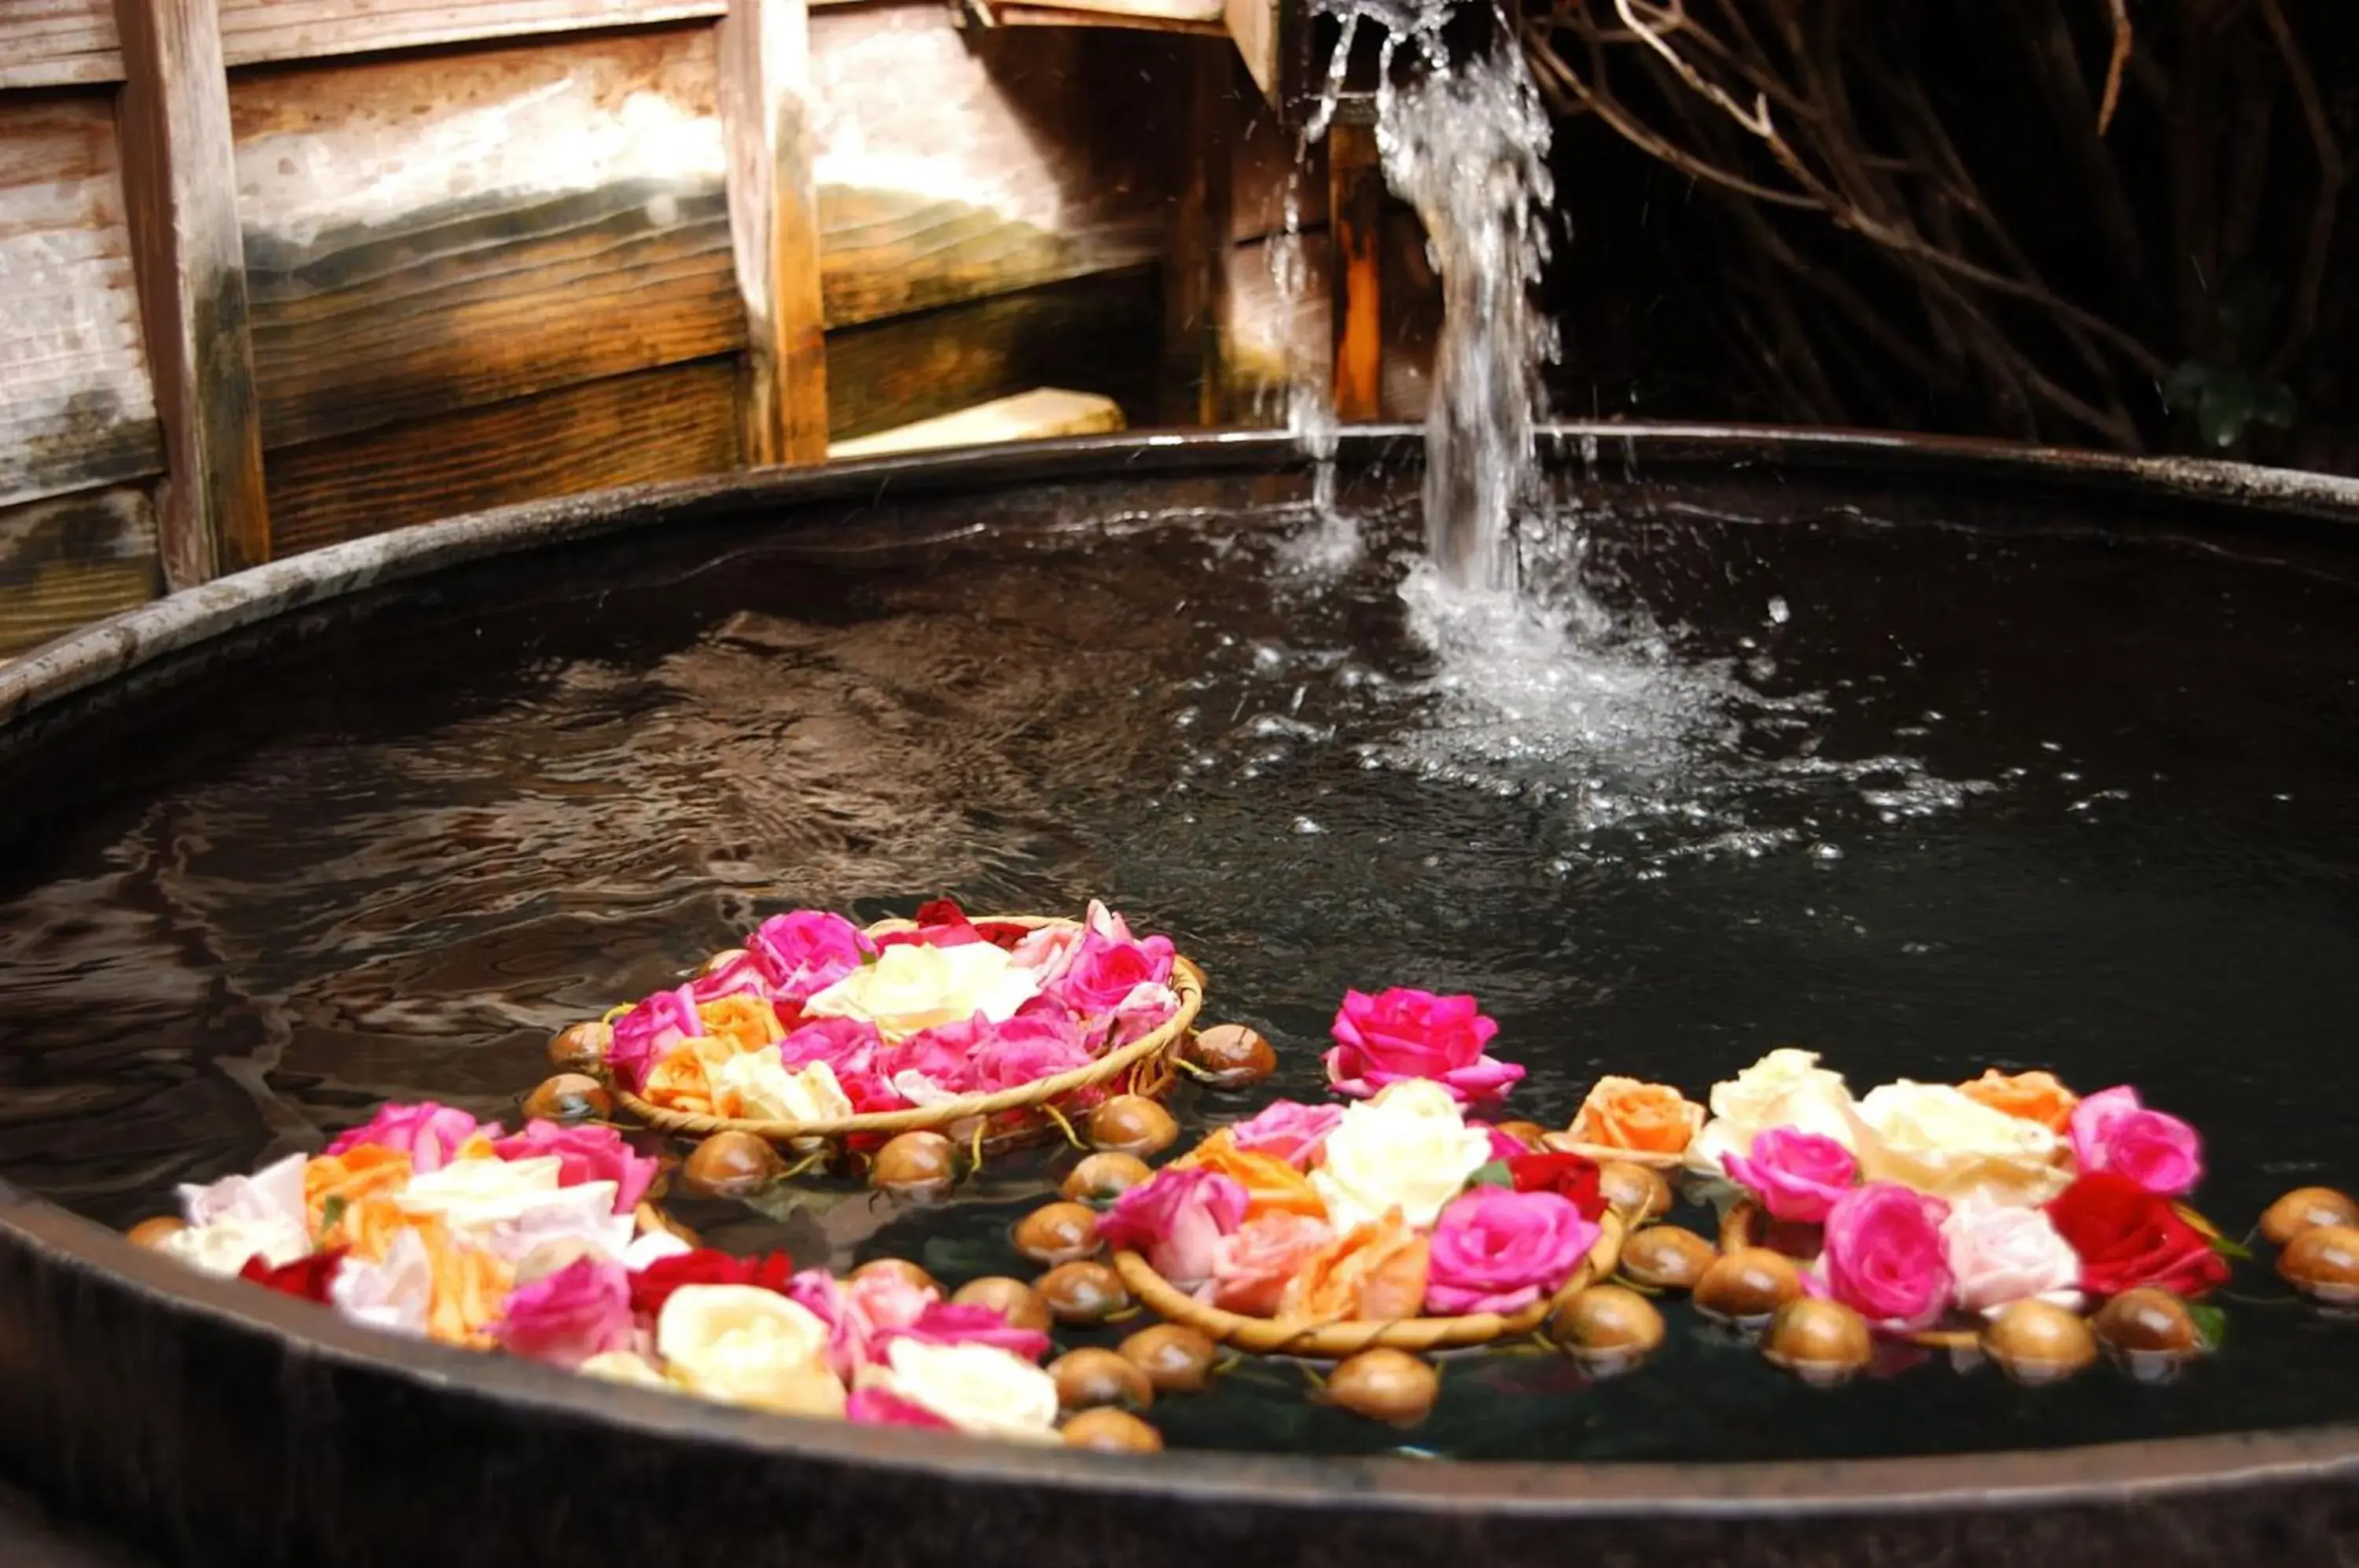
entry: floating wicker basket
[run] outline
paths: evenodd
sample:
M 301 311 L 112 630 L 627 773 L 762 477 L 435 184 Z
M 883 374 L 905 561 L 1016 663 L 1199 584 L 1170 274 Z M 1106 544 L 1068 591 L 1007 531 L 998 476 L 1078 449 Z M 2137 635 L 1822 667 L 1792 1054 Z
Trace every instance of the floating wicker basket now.
M 682 1112 L 656 1105 L 609 1079 L 616 1104 L 651 1127 L 697 1138 L 723 1131 L 745 1132 L 775 1142 L 792 1143 L 948 1128 L 978 1120 L 1002 1124 L 990 1129 L 985 1141 L 995 1146 L 1024 1139 L 1056 1127 L 1055 1103 L 1084 1089 L 1117 1084 L 1121 1091 L 1160 1098 L 1176 1076 L 1174 1061 L 1202 1006 L 1204 979 L 1201 970 L 1184 957 L 1175 961 L 1170 985 L 1180 1004 L 1171 1018 L 1153 1032 L 1064 1073 L 988 1094 L 970 1095 L 931 1105 L 811 1121 L 766 1120 Z M 1038 916 L 977 916 L 973 923 L 1081 928 L 1079 920 Z M 886 920 L 866 928 L 870 937 L 919 929 L 908 920 Z
M 1315 1323 L 1237 1314 L 1201 1303 L 1159 1275 L 1136 1251 L 1117 1251 L 1114 1263 L 1126 1287 L 1147 1308 L 1170 1322 L 1196 1329 L 1215 1340 L 1252 1353 L 1338 1361 L 1379 1346 L 1414 1353 L 1475 1347 L 1537 1333 L 1558 1304 L 1614 1274 L 1626 1229 L 1623 1215 L 1610 1209 L 1601 1221 L 1601 1236 L 1561 1289 L 1516 1312 Z

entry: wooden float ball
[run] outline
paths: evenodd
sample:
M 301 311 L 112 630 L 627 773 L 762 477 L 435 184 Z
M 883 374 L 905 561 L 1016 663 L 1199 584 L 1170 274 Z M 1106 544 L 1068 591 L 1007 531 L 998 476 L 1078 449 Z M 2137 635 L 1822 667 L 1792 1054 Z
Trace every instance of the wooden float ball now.
M 1053 1266 L 1091 1257 L 1100 1251 L 1095 1212 L 1082 1203 L 1068 1201 L 1050 1203 L 1025 1216 L 1014 1228 L 1013 1243 L 1016 1250 L 1030 1260 L 1044 1266 Z
M 971 1280 L 951 1294 L 952 1304 L 984 1306 L 998 1312 L 1011 1327 L 1035 1333 L 1047 1334 L 1055 1321 L 1048 1304 L 1032 1286 L 1020 1279 L 1003 1276 L 988 1276 Z
M 1157 1429 L 1133 1413 L 1103 1406 L 1080 1412 L 1065 1422 L 1060 1431 L 1061 1442 L 1069 1448 L 1103 1453 L 1143 1454 L 1159 1452 L 1164 1444 Z
M 1070 1351 L 1047 1367 L 1057 1386 L 1060 1408 L 1068 1413 L 1109 1406 L 1132 1410 L 1147 1409 L 1153 1402 L 1155 1390 L 1146 1372 L 1125 1356 L 1102 1347 L 1085 1347 Z
M 1238 1087 L 1263 1081 L 1277 1069 L 1276 1054 L 1266 1039 L 1254 1029 L 1240 1024 L 1218 1025 L 1194 1034 L 1184 1050 L 1184 1057 L 1210 1081 L 1220 1087 Z
M 898 1133 L 876 1151 L 869 1173 L 870 1183 L 876 1190 L 902 1197 L 929 1201 L 948 1193 L 956 1177 L 955 1147 L 942 1133 L 925 1130 Z
M 743 1131 L 721 1131 L 707 1137 L 692 1150 L 680 1169 L 681 1182 L 690 1191 L 711 1196 L 729 1198 L 747 1196 L 777 1177 L 785 1167 L 777 1150 L 766 1140 Z
M 1176 1121 L 1163 1105 L 1139 1094 L 1117 1094 L 1104 1101 L 1089 1115 L 1087 1136 L 1095 1149 L 1143 1158 L 1161 1152 L 1176 1141 L 1179 1132 Z
M 1125 1191 L 1150 1179 L 1153 1171 L 1135 1155 L 1109 1152 L 1093 1152 L 1084 1157 L 1067 1176 L 1060 1189 L 1061 1196 L 1078 1202 L 1110 1202 Z
M 1207 1386 L 1219 1351 L 1212 1339 L 1191 1327 L 1165 1323 L 1141 1330 L 1126 1337 L 1119 1346 L 1119 1354 L 1137 1367 L 1158 1393 L 1199 1393 Z
M 535 1087 L 525 1098 L 521 1105 L 527 1117 L 563 1124 L 608 1119 L 614 1109 L 611 1094 L 596 1079 L 576 1071 L 552 1075 Z
M 1330 1376 L 1323 1395 L 1328 1402 L 1364 1417 L 1398 1426 L 1412 1425 L 1425 1418 L 1439 1396 L 1439 1376 L 1430 1363 L 1397 1349 L 1377 1348 L 1362 1352 L 1340 1363 Z

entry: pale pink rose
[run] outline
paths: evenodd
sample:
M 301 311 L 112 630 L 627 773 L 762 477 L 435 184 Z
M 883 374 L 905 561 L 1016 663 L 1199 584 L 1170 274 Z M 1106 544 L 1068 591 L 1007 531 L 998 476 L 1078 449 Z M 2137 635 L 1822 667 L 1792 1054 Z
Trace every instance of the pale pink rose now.
M 799 1271 L 787 1281 L 784 1293 L 821 1319 L 830 1330 L 829 1354 L 832 1368 L 849 1384 L 864 1366 L 883 1365 L 890 1338 L 927 1322 L 929 1314 L 942 1304 L 937 1292 L 894 1274 L 882 1272 L 847 1280 L 838 1279 L 823 1268 Z M 1005 1329 L 1004 1321 L 991 1313 L 993 1323 Z
M 845 1418 L 853 1423 L 905 1426 L 951 1431 L 951 1423 L 924 1407 L 880 1386 L 853 1388 L 845 1402 Z
M 612 1127 L 590 1125 L 564 1126 L 536 1117 L 520 1133 L 497 1139 L 492 1147 L 503 1161 L 555 1154 L 560 1159 L 560 1185 L 570 1187 L 600 1181 L 613 1181 L 616 1186 L 614 1213 L 630 1214 L 647 1191 L 660 1166 L 658 1159 L 636 1155 Z
M 1443 1315 L 1516 1312 L 1561 1289 L 1597 1241 L 1601 1231 L 1571 1201 L 1549 1191 L 1518 1192 L 1484 1185 L 1469 1191 L 1443 1208 L 1432 1233 L 1426 1301 L 1427 1311 Z
M 1230 1129 L 1234 1145 L 1239 1150 L 1270 1154 L 1288 1161 L 1298 1169 L 1307 1170 L 1315 1160 L 1323 1143 L 1344 1116 L 1343 1107 L 1331 1104 L 1313 1105 L 1280 1100 Z
M 512 1291 L 493 1331 L 501 1347 L 512 1355 L 570 1368 L 592 1356 L 631 1348 L 635 1337 L 628 1274 L 619 1263 L 584 1258 L 550 1275 Z
M 1027 1005 L 1016 1017 L 991 1028 L 971 1054 L 970 1064 L 975 1088 L 986 1092 L 1023 1085 L 1088 1065 L 1093 1059 L 1072 1018 L 1052 1005 Z
M 692 987 L 686 985 L 653 994 L 614 1021 L 605 1060 L 609 1070 L 621 1083 L 636 1091 L 643 1086 L 648 1071 L 688 1039 L 701 1037 L 704 1032 Z
M 2081 1258 L 2043 1210 L 1970 1197 L 1954 1206 L 1941 1226 L 1947 1264 L 1953 1278 L 1956 1303 L 1962 1309 L 1993 1316 L 2013 1302 L 2034 1296 L 2071 1311 L 2082 1307 Z
M 849 975 L 878 950 L 859 929 L 839 915 L 819 910 L 801 910 L 768 918 L 747 940 L 746 945 L 776 994 L 798 1004 Z
M 1247 1221 L 1216 1244 L 1211 1278 L 1195 1294 L 1224 1311 L 1265 1317 L 1276 1316 L 1284 1287 L 1309 1258 L 1334 1240 L 1334 1231 L 1322 1221 L 1288 1211 L 1273 1211 Z
M 1752 1191 L 1773 1219 L 1810 1224 L 1823 1223 L 1834 1205 L 1855 1182 L 1859 1168 L 1852 1151 L 1832 1138 L 1781 1126 L 1756 1134 L 1749 1153 L 1727 1153 L 1723 1161 L 1729 1178 Z
M 2070 1138 L 2075 1159 L 2082 1174 L 2111 1171 L 2125 1176 L 2147 1191 L 2165 1197 L 2183 1196 L 2199 1183 L 2202 1171 L 2200 1138 L 2193 1127 L 2172 1116 L 2145 1108 L 2135 1088 L 2117 1086 L 2083 1098 L 2074 1108 L 2070 1118 Z
M 1141 1252 L 1157 1272 L 1181 1290 L 1191 1290 L 1212 1276 L 1219 1240 L 1241 1225 L 1249 1202 L 1245 1189 L 1231 1177 L 1199 1167 L 1165 1167 L 1147 1181 L 1125 1191 L 1098 1224 L 1098 1236 L 1109 1247 Z
M 1475 998 L 1466 995 L 1443 996 L 1414 988 L 1394 987 L 1375 995 L 1348 991 L 1332 1026 L 1336 1045 L 1323 1058 L 1331 1083 L 1339 1094 L 1368 1099 L 1391 1083 L 1418 1078 L 1438 1082 L 1462 1103 L 1502 1095 L 1525 1075 L 1525 1069 L 1482 1054 L 1498 1028 L 1495 1020 L 1480 1014 Z
M 450 1162 L 467 1139 L 479 1132 L 496 1139 L 502 1131 L 495 1124 L 481 1124 L 469 1113 L 429 1101 L 412 1104 L 382 1105 L 368 1123 L 342 1133 L 329 1142 L 323 1152 L 332 1157 L 362 1144 L 381 1146 L 409 1156 L 414 1175 L 433 1172 Z
M 1010 952 L 1014 966 L 1032 974 L 1042 991 L 1047 992 L 1064 975 L 1079 955 L 1086 933 L 1082 928 L 1062 925 L 1038 927 L 1019 941 Z
M 881 1036 L 873 1023 L 851 1018 L 829 1018 L 811 1021 L 790 1031 L 779 1044 L 781 1066 L 790 1074 L 816 1062 L 827 1063 L 857 1113 L 905 1109 L 909 1102 L 893 1087 L 881 1064 L 884 1049 Z
M 1853 1307 L 1874 1324 L 1891 1331 L 1919 1330 L 1939 1319 L 1949 1306 L 1953 1288 L 1941 1227 L 1950 1212 L 1947 1203 L 1893 1182 L 1872 1182 L 1848 1191 L 1833 1206 L 1825 1223 L 1821 1256 L 1803 1279 L 1806 1290 Z

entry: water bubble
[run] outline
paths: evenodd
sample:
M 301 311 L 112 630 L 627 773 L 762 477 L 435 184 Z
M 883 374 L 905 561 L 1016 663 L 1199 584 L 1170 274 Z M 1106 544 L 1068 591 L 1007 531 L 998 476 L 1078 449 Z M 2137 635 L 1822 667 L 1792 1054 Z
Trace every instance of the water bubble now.
M 1791 612 L 1787 600 L 1781 596 L 1773 596 L 1768 602 L 1767 610 L 1768 619 L 1773 624 L 1782 626 L 1790 621 Z

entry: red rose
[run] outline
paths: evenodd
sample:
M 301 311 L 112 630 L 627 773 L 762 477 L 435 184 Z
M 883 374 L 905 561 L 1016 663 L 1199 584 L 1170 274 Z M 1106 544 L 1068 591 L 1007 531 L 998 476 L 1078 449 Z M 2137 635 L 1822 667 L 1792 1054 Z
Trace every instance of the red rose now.
M 759 1258 L 741 1258 L 714 1249 L 700 1248 L 657 1259 L 630 1276 L 631 1304 L 635 1312 L 650 1319 L 658 1315 L 674 1290 L 688 1285 L 749 1285 L 783 1293 L 792 1271 L 791 1258 L 783 1252 L 773 1252 Z
M 240 1271 L 240 1278 L 279 1292 L 325 1305 L 330 1300 L 329 1290 L 347 1248 L 339 1247 L 306 1256 L 286 1265 L 274 1268 L 266 1264 L 261 1256 L 250 1257 Z
M 2083 1174 L 2047 1206 L 2053 1226 L 2081 1258 L 2082 1289 L 2100 1296 L 2112 1296 L 2136 1286 L 2152 1285 L 2183 1295 L 2194 1295 L 2227 1281 L 2230 1270 L 2205 1236 L 2178 1214 L 2168 1199 L 2148 1192 L 2128 1177 L 2112 1171 Z
M 1577 1207 L 1584 1219 L 1593 1222 L 1602 1218 L 1607 1205 L 1600 1186 L 1599 1167 L 1595 1161 L 1582 1155 L 1559 1152 L 1528 1152 L 1510 1157 L 1506 1162 L 1516 1192 L 1552 1192 L 1569 1200 Z
M 987 921 L 980 925 L 972 923 L 961 906 L 951 898 L 929 900 L 917 910 L 914 919 L 922 934 L 902 940 L 921 940 L 937 946 L 951 946 L 979 940 L 1009 950 L 1029 933 L 1030 928 L 1015 922 Z

